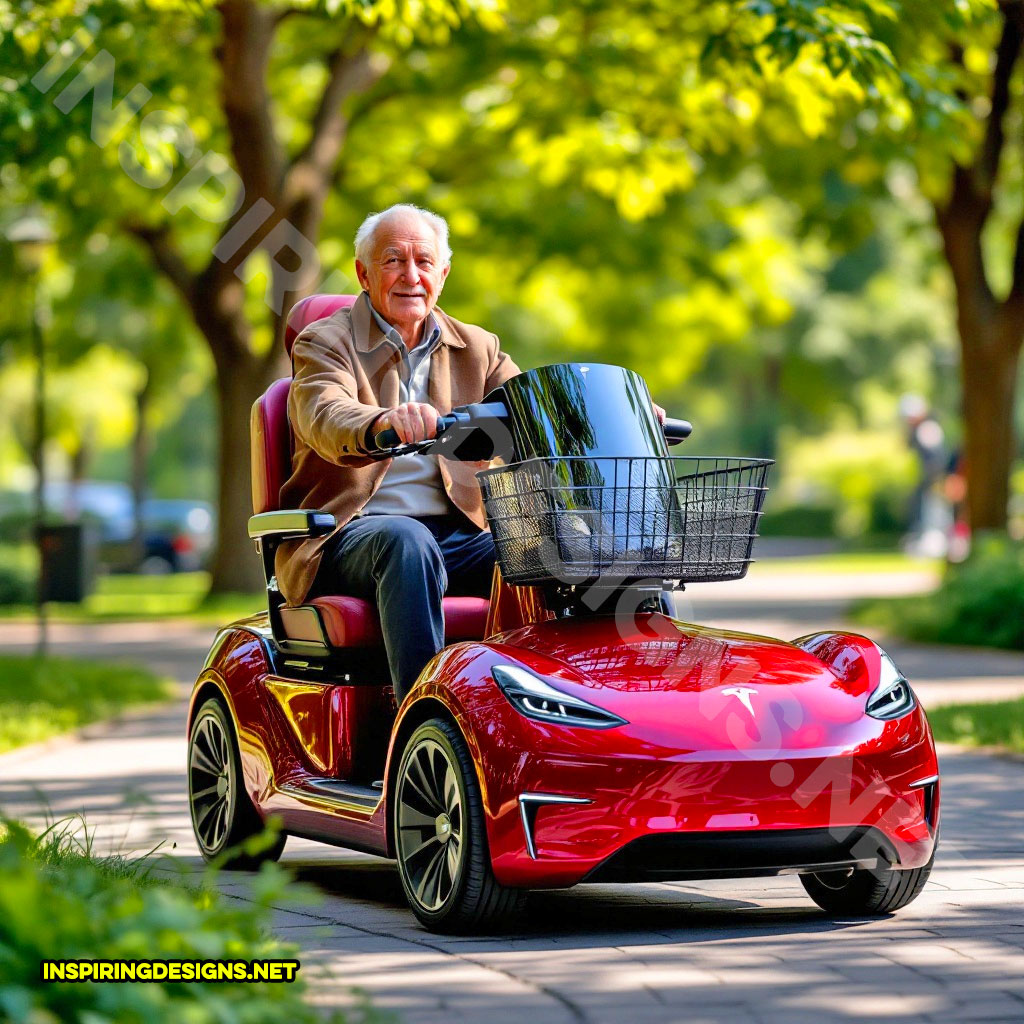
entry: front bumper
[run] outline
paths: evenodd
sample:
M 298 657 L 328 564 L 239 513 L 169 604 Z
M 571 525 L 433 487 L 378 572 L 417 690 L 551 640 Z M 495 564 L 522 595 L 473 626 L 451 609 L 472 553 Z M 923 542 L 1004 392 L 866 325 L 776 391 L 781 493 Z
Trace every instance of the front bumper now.
M 783 871 L 871 865 L 877 858 L 904 869 L 923 866 L 932 857 L 938 825 L 939 789 L 933 748 L 925 726 L 914 744 L 900 744 L 900 748 L 838 756 L 672 760 L 539 754 L 520 761 L 520 769 L 499 794 L 492 787 L 488 834 L 495 876 L 505 886 L 564 887 L 583 881 L 647 880 L 768 875 Z M 570 798 L 573 802 L 536 801 L 524 816 L 522 794 Z

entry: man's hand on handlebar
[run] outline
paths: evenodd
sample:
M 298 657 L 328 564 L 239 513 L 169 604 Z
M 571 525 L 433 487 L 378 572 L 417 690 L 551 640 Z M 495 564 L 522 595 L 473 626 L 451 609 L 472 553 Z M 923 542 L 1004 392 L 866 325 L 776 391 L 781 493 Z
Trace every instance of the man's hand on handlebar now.
M 652 403 L 658 422 L 664 425 L 666 418 L 666 410 L 656 403 Z
M 379 434 L 390 427 L 396 432 L 401 443 L 406 444 L 432 439 L 436 436 L 439 413 L 434 407 L 426 403 L 409 402 L 395 408 L 380 417 L 373 425 L 373 434 Z

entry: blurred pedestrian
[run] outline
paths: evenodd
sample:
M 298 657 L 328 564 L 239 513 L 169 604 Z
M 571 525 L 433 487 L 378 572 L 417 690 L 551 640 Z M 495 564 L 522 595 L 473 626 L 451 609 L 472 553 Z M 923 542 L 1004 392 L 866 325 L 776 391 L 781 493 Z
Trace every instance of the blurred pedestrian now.
M 962 449 L 956 449 L 950 456 L 943 488 L 945 497 L 949 505 L 952 522 L 947 553 L 947 561 L 954 563 L 963 562 L 967 558 L 970 548 L 970 531 L 966 505 L 967 481 L 965 458 Z
M 908 552 L 933 557 L 944 557 L 947 552 L 950 523 L 950 510 L 940 486 L 945 480 L 949 459 L 944 432 L 923 397 L 913 394 L 906 394 L 900 399 L 899 409 L 901 418 L 906 426 L 908 443 L 918 460 L 919 477 L 910 498 L 908 533 L 904 546 Z

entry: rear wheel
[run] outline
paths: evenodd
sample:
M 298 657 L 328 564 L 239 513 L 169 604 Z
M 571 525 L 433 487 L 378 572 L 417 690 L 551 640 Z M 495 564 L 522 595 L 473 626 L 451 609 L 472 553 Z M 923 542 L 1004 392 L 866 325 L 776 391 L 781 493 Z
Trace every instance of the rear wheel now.
M 800 879 L 808 894 L 820 908 L 831 914 L 847 916 L 872 916 L 888 914 L 906 906 L 919 895 L 927 881 L 932 869 L 933 858 L 924 867 L 915 869 L 856 869 L 800 875 Z
M 419 726 L 406 743 L 398 769 L 391 809 L 399 873 L 404 891 L 415 916 L 428 929 L 440 932 L 478 931 L 501 923 L 521 906 L 523 891 L 502 887 L 493 876 L 487 844 L 482 803 L 473 760 L 457 727 L 438 717 Z
M 244 788 L 240 756 L 230 715 L 218 699 L 210 698 L 201 706 L 191 729 L 188 752 L 189 801 L 193 828 L 201 854 L 208 861 L 217 860 L 225 868 L 253 870 L 265 861 L 279 859 L 287 838 L 282 833 L 257 852 L 234 851 L 236 847 L 264 831 L 264 824 Z

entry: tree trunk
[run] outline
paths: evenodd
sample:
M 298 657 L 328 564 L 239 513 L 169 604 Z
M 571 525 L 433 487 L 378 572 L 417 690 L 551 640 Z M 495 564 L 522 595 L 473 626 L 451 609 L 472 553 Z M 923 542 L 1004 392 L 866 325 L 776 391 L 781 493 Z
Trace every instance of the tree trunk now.
M 249 444 L 249 408 L 274 378 L 288 373 L 281 340 L 289 306 L 314 286 L 319 268 L 285 239 L 299 259 L 298 274 L 284 271 L 278 259 L 282 246 L 273 232 L 285 224 L 311 247 L 317 244 L 324 205 L 350 122 L 344 106 L 352 96 L 365 94 L 386 71 L 389 61 L 367 48 L 377 29 L 360 27 L 357 18 L 337 33 L 335 46 L 328 56 L 326 81 L 312 117 L 309 137 L 300 152 L 290 161 L 277 135 L 267 74 L 275 32 L 284 15 L 255 0 L 221 0 L 215 5 L 223 23 L 215 54 L 221 70 L 219 93 L 243 200 L 224 226 L 207 266 L 196 275 L 173 243 L 168 226 L 131 225 L 129 229 L 149 247 L 156 262 L 184 298 L 214 357 L 219 408 L 219 484 L 217 546 L 212 568 L 211 593 L 262 590 L 263 571 L 246 533 L 246 521 L 252 513 Z M 251 326 L 246 317 L 242 267 L 259 247 L 271 250 L 275 299 L 271 323 L 275 339 L 272 354 L 254 351 Z M 262 202 L 273 211 L 239 235 L 244 220 Z
M 1015 453 L 1014 412 L 1020 339 L 1024 331 L 1024 324 L 1014 324 L 1008 316 L 999 316 L 996 324 L 974 325 L 974 331 L 965 338 L 961 327 L 963 398 L 968 517 L 972 531 L 1006 531 L 1010 476 Z
M 253 511 L 251 493 L 249 419 L 251 405 L 278 375 L 273 367 L 267 368 L 265 360 L 248 352 L 238 355 L 229 363 L 217 362 L 216 384 L 218 400 L 219 465 L 217 540 L 209 593 L 258 592 L 264 589 L 265 583 L 260 560 L 247 533 L 247 522 Z
M 1013 422 L 1018 359 L 1024 331 L 1024 312 L 1019 291 L 1017 257 L 1014 261 L 1014 285 L 1002 301 L 994 295 L 987 278 L 981 240 L 991 203 L 991 194 L 979 186 L 976 173 L 957 166 L 954 171 L 950 200 L 945 206 L 936 206 L 936 217 L 956 293 L 965 440 L 964 446 L 968 517 L 971 531 L 1007 531 L 1009 480 L 1015 451 Z

